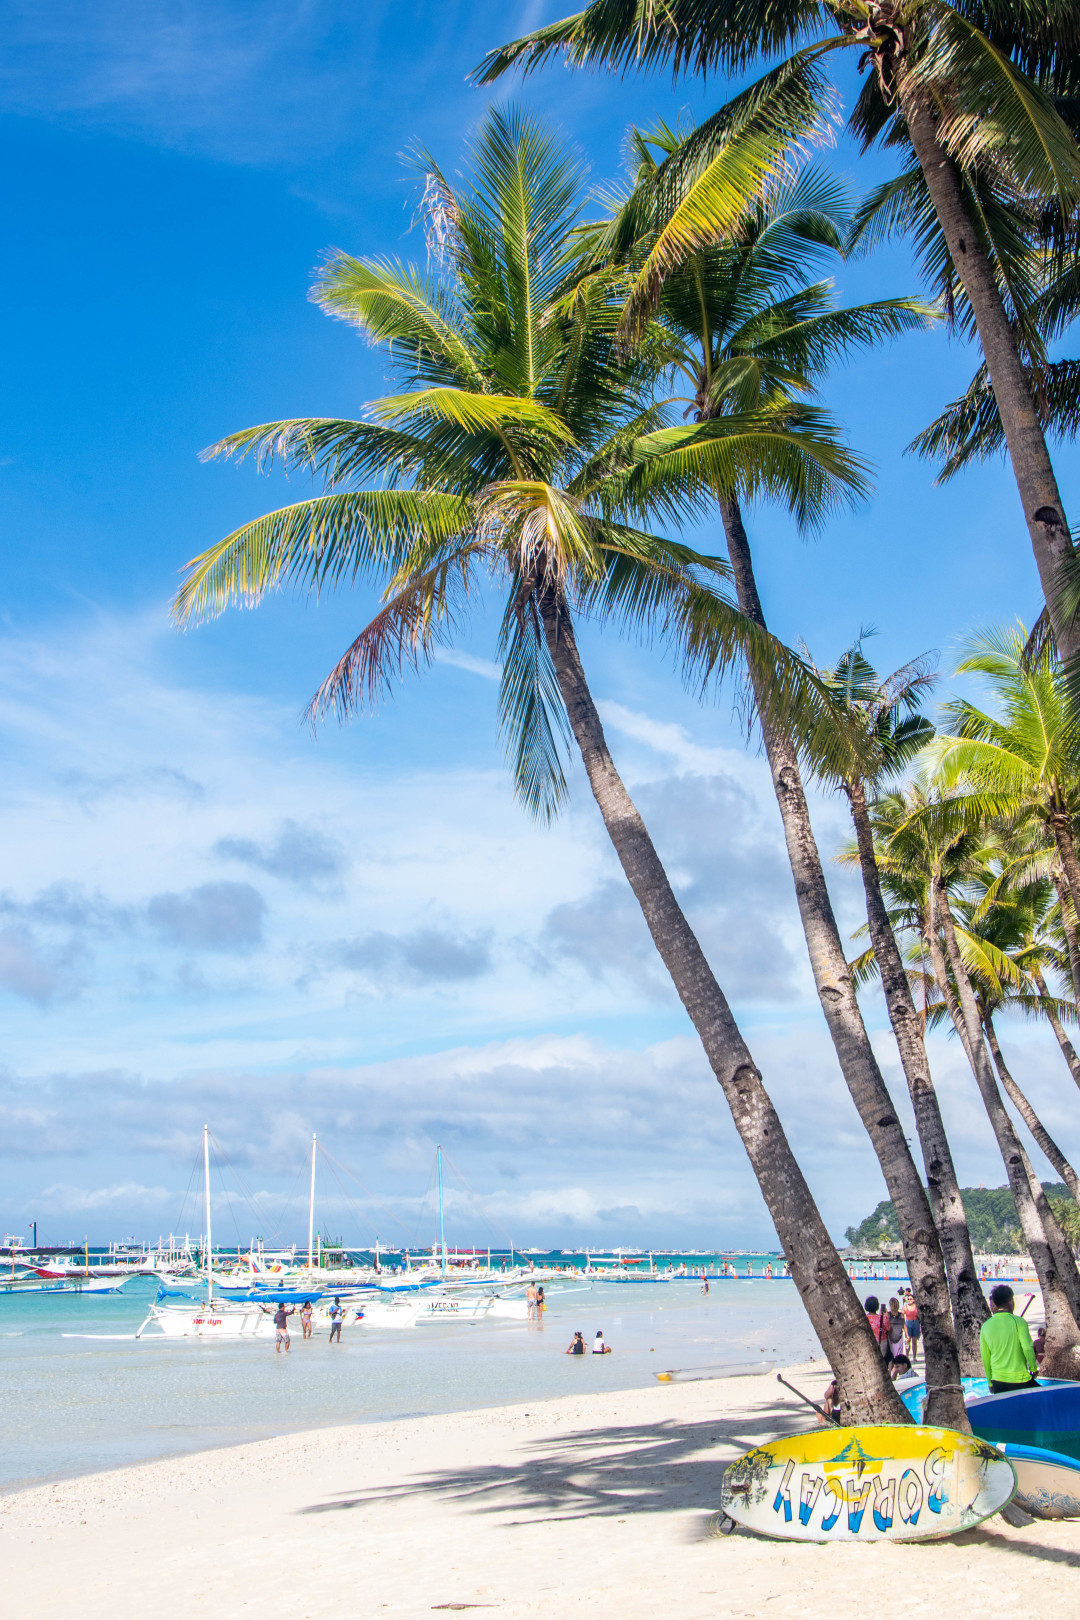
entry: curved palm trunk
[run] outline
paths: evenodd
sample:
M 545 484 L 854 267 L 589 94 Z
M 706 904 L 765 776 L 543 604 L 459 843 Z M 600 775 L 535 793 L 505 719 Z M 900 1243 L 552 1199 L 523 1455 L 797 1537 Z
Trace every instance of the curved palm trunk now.
M 973 312 L 997 405 L 1045 598 L 1062 658 L 1069 661 L 1080 654 L 1080 625 L 1060 611 L 1061 575 L 1064 564 L 1074 555 L 1064 509 L 1043 430 L 1012 329 L 987 256 L 968 215 L 956 168 L 937 140 L 936 119 L 930 99 L 917 91 L 910 79 L 901 74 L 898 85 L 900 102 L 910 137 L 953 263 Z
M 749 660 L 749 672 L 783 826 L 804 934 L 819 998 L 845 1081 L 876 1153 L 898 1220 L 904 1252 L 923 1327 L 929 1397 L 926 1421 L 967 1429 L 947 1278 L 938 1231 L 902 1125 L 891 1100 L 867 1034 L 830 899 L 806 801 L 795 749 L 790 738 L 770 718 L 771 706 L 763 673 Z M 765 622 L 753 572 L 751 554 L 737 501 L 719 497 L 741 612 L 764 628 Z
M 1080 1376 L 1080 1328 L 1059 1274 L 1039 1207 L 1027 1176 L 1023 1152 L 1001 1098 L 982 1033 L 974 992 L 958 950 L 954 923 L 944 888 L 936 875 L 932 887 L 932 904 L 941 921 L 949 967 L 953 973 L 950 981 L 933 917 L 928 932 L 928 944 L 935 975 L 969 1061 L 1001 1153 L 1025 1241 L 1040 1284 L 1046 1317 L 1048 1350 L 1044 1363 L 1046 1372 L 1074 1378 Z
M 1024 1147 L 1020 1143 L 1020 1152 L 1029 1187 L 1044 1226 L 1050 1248 L 1067 1294 L 1071 1302 L 1074 1319 L 1080 1322 L 1080 1270 L 1077 1266 L 1076 1258 L 1065 1237 L 1047 1196 Z
M 584 675 L 568 610 L 549 592 L 539 602 L 547 642 L 570 724 L 604 823 L 663 962 L 700 1037 L 709 1062 L 727 1100 L 797 1286 L 824 1351 L 838 1379 L 854 1422 L 904 1422 L 907 1414 L 892 1383 L 850 1281 L 828 1233 L 749 1050 L 737 1026 L 726 999 L 677 900 L 646 827 L 611 759 L 601 723 Z
M 1031 1104 L 1014 1079 L 1004 1060 L 991 1014 L 987 1014 L 983 1021 L 987 1041 L 1001 1081 L 1040 1150 L 1066 1185 L 1075 1200 L 1080 1204 L 1080 1182 L 1074 1169 L 1046 1130 Z
M 1062 922 L 1069 948 L 1070 967 L 1073 978 L 1074 999 L 1080 995 L 1080 946 L 1074 919 L 1080 918 L 1080 864 L 1078 860 L 1071 825 L 1065 815 L 1055 815 L 1050 821 L 1064 882 L 1055 881 L 1062 913 Z M 1066 902 L 1067 897 L 1071 905 L 1071 917 Z
M 908 1086 L 924 1161 L 929 1197 L 940 1236 L 950 1291 L 960 1369 L 964 1376 L 982 1376 L 978 1331 L 990 1312 L 978 1280 L 969 1231 L 954 1164 L 926 1054 L 923 1029 L 883 897 L 863 784 L 855 780 L 846 787 L 855 829 L 866 900 L 869 929 L 891 1023 Z
M 1043 1010 L 1058 1042 L 1060 1049 L 1075 1082 L 1080 1088 L 1080 1059 L 1056 1013 L 1049 1007 Z M 1032 976 L 1042 997 L 1049 999 L 1049 992 L 1045 981 L 1039 969 L 1033 969 Z

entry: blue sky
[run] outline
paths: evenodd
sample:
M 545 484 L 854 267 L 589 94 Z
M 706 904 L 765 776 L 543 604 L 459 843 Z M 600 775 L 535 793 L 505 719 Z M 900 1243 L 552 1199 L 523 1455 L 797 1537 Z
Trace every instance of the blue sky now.
M 484 1205 L 454 1194 L 460 1241 L 770 1242 L 769 1227 L 720 1096 L 648 945 L 579 775 L 566 816 L 549 832 L 532 827 L 511 799 L 494 728 L 493 625 L 480 616 L 459 649 L 372 718 L 313 737 L 298 722 L 306 699 L 367 614 L 368 600 L 278 601 L 180 637 L 168 626 L 167 605 L 184 559 L 295 488 L 246 468 L 200 464 L 197 452 L 227 430 L 288 414 L 356 415 L 386 384 L 380 359 L 305 299 L 324 250 L 423 257 L 404 151 L 416 141 L 452 171 L 488 100 L 516 96 L 545 115 L 588 155 L 597 182 L 617 174 L 624 127 L 715 106 L 721 89 L 550 72 L 490 96 L 465 81 L 486 48 L 560 12 L 559 6 L 252 0 L 38 5 L 0 2 L 6 325 L 0 480 L 3 568 L 0 982 L 3 1028 L 0 1224 L 58 1238 L 166 1231 L 177 1219 L 203 1118 L 261 1198 L 261 1226 L 293 1230 L 290 1197 L 312 1128 L 421 1241 L 432 1234 L 424 1200 L 435 1141 L 444 1141 Z M 584 648 L 615 750 L 765 1071 L 834 1232 L 859 1219 L 881 1194 L 879 1176 L 819 1026 L 766 774 L 722 700 L 702 708 L 655 652 L 587 634 Z M 979 623 L 1036 612 L 1036 581 L 1012 484 L 996 464 L 941 489 L 902 448 L 971 375 L 971 356 L 936 330 L 851 365 L 832 380 L 828 400 L 878 472 L 873 500 L 808 543 L 767 508 L 752 515 L 760 582 L 773 627 L 828 659 L 868 624 L 882 668 L 955 643 Z M 965 1178 L 1003 1181 L 954 1046 L 940 1042 L 935 1061 Z M 1017 1067 L 1069 1144 L 1059 1055 L 1036 1033 L 1009 1031 Z M 839 284 L 852 300 L 919 289 L 902 245 L 844 269 Z M 327 1199 L 326 1218 L 359 1243 L 389 1218 Z M 840 145 L 826 160 L 864 187 L 889 169 Z M 838 804 L 815 811 L 826 854 L 846 835 Z M 837 874 L 836 897 L 847 928 L 858 926 L 858 894 Z M 897 1068 L 873 997 L 866 1003 L 891 1080 Z M 1072 448 L 1058 456 L 1067 505 L 1075 482 Z

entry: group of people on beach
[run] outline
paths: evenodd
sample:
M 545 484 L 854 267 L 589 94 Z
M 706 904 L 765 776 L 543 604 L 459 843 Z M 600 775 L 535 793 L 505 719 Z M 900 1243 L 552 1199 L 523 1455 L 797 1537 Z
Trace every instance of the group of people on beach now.
M 1003 1282 L 992 1289 L 989 1298 L 990 1314 L 980 1327 L 980 1355 L 991 1394 L 1002 1394 L 1038 1386 L 1038 1375 L 1045 1352 L 1046 1326 L 1037 1328 L 1034 1341 L 1022 1313 L 1016 1314 L 1014 1292 Z M 911 1373 L 921 1333 L 915 1302 L 910 1290 L 903 1290 L 903 1301 L 891 1297 L 887 1311 L 875 1296 L 868 1296 L 864 1302 L 867 1318 L 894 1381 Z M 825 1392 L 823 1413 L 826 1418 L 842 1422 L 842 1402 L 838 1381 L 835 1376 Z M 901 1341 L 905 1350 L 896 1350 Z
M 296 1313 L 296 1306 L 286 1307 L 283 1301 L 274 1306 L 262 1305 L 263 1314 L 272 1315 L 276 1332 L 275 1354 L 280 1354 L 283 1347 L 286 1354 L 290 1351 L 291 1339 L 287 1320 Z M 345 1307 L 341 1305 L 340 1298 L 336 1296 L 328 1313 L 330 1320 L 330 1342 L 341 1342 L 341 1332 L 346 1312 Z M 304 1300 L 299 1309 L 303 1340 L 313 1338 L 313 1307 L 310 1300 Z
M 887 1308 L 872 1294 L 864 1300 L 864 1308 L 877 1344 L 894 1380 L 910 1372 L 918 1356 L 921 1327 L 917 1305 L 911 1289 L 900 1289 L 900 1297 L 894 1296 L 889 1299 Z

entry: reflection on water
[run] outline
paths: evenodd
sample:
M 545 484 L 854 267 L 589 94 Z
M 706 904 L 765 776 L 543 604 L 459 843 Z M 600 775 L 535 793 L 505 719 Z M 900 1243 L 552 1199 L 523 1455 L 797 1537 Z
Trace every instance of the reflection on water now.
M 697 1284 L 550 1283 L 544 1326 L 515 1322 L 436 1322 L 405 1330 L 347 1329 L 340 1349 L 323 1334 L 304 1344 L 296 1330 L 290 1357 L 276 1356 L 272 1340 L 226 1343 L 133 1337 L 157 1285 L 137 1278 L 115 1296 L 0 1296 L 0 1375 L 6 1395 L 0 1415 L 0 1486 L 7 1487 L 308 1428 L 465 1409 L 594 1390 L 640 1386 L 666 1368 L 712 1367 L 766 1357 L 784 1362 L 821 1354 L 809 1323 L 790 1282 L 715 1282 L 706 1298 Z M 590 1339 L 602 1327 L 613 1356 L 574 1358 L 563 1355 L 576 1328 Z

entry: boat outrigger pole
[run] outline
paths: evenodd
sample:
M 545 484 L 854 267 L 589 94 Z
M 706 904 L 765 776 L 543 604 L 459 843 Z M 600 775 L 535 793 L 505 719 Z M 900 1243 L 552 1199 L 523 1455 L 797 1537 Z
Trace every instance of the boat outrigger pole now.
M 212 1258 L 210 1186 L 208 1125 L 204 1125 L 204 1187 L 206 1238 L 206 1255 L 205 1260 L 207 1296 L 207 1308 L 212 1306 Z
M 307 1268 L 310 1274 L 313 1266 L 314 1207 L 317 1137 L 313 1132 L 312 1143 L 309 1206 L 308 1247 Z
M 447 1254 L 444 1221 L 443 1176 L 443 1159 L 441 1146 L 437 1146 L 437 1184 L 439 1228 L 442 1274 L 444 1279 L 447 1274 Z

